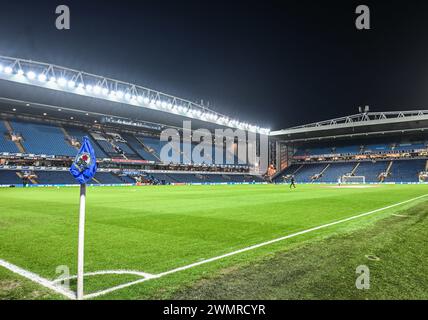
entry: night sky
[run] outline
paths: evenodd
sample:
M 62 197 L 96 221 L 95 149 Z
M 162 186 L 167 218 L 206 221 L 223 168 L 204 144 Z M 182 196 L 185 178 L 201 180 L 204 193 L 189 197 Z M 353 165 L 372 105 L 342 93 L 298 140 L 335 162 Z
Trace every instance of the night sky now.
M 79 1 L 32 1 L 9 0 L 1 2 L 0 17 L 0 54 L 57 64 L 145 86 L 194 101 L 208 101 L 212 109 L 242 120 L 276 129 L 356 113 L 358 106 L 370 105 L 372 111 L 428 109 L 428 5 L 427 1 L 338 1 L 215 1 L 162 1 L 130 1 L 85 0 Z M 355 9 L 358 4 L 370 5 L 372 31 L 358 31 L 355 27 Z M 55 7 L 66 3 L 71 9 L 71 31 L 60 31 L 55 28 Z

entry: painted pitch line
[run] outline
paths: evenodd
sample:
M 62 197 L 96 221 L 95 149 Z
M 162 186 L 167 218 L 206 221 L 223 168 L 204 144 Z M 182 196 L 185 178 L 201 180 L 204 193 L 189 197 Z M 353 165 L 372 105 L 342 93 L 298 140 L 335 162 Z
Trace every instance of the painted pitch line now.
M 51 281 L 36 274 L 19 267 L 4 260 L 0 259 L 0 266 L 4 267 L 12 272 L 24 277 L 38 284 L 54 291 L 70 299 L 76 299 L 76 296 L 74 292 L 65 289 L 56 285 Z
M 318 230 L 366 216 L 402 205 L 422 198 L 428 196 L 427 194 L 417 197 L 391 205 L 364 213 L 315 227 L 298 232 L 285 236 L 251 246 L 218 256 L 180 267 L 161 273 L 153 275 L 151 277 L 137 280 L 90 294 L 84 296 L 84 299 L 89 299 L 101 296 L 115 291 L 141 283 L 149 280 L 159 278 L 174 273 L 219 260 L 228 257 L 252 250 L 278 242 Z
M 139 271 L 127 270 L 104 270 L 100 271 L 84 273 L 84 277 L 94 276 L 101 275 L 108 275 L 112 274 L 119 275 L 132 275 L 139 276 L 145 278 L 150 278 L 154 277 L 154 275 L 147 273 Z M 77 279 L 77 275 L 56 279 L 51 282 L 55 284 L 67 280 Z

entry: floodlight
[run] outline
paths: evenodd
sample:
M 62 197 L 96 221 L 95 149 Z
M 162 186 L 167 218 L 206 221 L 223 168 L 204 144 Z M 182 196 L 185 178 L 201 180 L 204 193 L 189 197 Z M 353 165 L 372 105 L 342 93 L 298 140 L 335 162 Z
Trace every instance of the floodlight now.
M 102 91 L 103 95 L 108 95 L 109 91 L 107 88 L 103 88 Z
M 14 71 L 13 70 L 10 66 L 7 66 L 4 70 L 4 71 L 6 74 L 10 74 Z
M 94 93 L 99 94 L 101 92 L 101 88 L 97 85 L 93 88 Z
M 91 85 L 86 85 L 86 91 L 91 92 L 93 90 L 93 86 Z
M 42 73 L 38 75 L 38 80 L 42 82 L 45 82 L 47 78 L 45 74 Z
M 21 69 L 20 68 L 17 72 L 18 75 L 20 76 L 24 75 L 24 71 Z
M 75 82 L 73 80 L 69 80 L 71 81 L 68 81 L 68 87 L 73 88 L 75 87 Z
M 58 84 L 61 86 L 65 86 L 67 82 L 68 81 L 64 78 L 62 77 L 58 80 Z
M 27 74 L 28 79 L 32 80 L 35 79 L 36 75 L 33 71 L 29 71 Z

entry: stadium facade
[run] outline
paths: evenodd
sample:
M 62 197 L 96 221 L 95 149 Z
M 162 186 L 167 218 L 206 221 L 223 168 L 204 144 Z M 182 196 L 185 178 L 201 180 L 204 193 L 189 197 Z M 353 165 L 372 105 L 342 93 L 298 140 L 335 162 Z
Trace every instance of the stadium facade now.
M 272 132 L 268 129 L 234 119 L 209 109 L 203 105 L 139 86 L 63 67 L 8 57 L 0 57 L 0 186 L 75 184 L 74 178 L 67 172 L 83 137 L 88 135 L 95 149 L 99 168 L 93 184 L 110 184 L 250 183 L 281 182 L 294 175 L 297 182 L 324 183 L 336 183 L 338 178 L 364 177 L 365 182 L 380 183 L 418 183 L 426 180 L 428 152 L 427 147 L 428 111 L 415 111 L 372 113 L 367 110 L 355 115 Z M 184 121 L 191 121 L 193 130 L 189 137 L 197 135 L 197 129 L 201 128 L 210 134 L 211 149 L 199 148 L 204 139 L 189 142 L 186 149 Z M 174 128 L 180 143 L 168 151 L 177 155 L 174 161 L 165 161 L 161 154 L 174 138 L 163 142 L 160 138 L 163 132 Z M 216 135 L 217 129 L 246 132 L 244 136 L 235 134 L 232 140 Z M 261 163 L 265 156 L 270 165 L 267 170 Z M 245 144 L 245 153 L 241 153 L 241 144 Z M 195 159 L 194 153 L 201 155 Z

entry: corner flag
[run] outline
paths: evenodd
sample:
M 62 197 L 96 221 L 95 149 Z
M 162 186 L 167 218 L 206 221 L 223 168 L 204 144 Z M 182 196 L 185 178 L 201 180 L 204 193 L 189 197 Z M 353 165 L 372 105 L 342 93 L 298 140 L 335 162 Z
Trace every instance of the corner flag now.
M 89 138 L 85 136 L 83 139 L 82 145 L 70 168 L 70 172 L 73 176 L 80 184 L 80 200 L 79 223 L 78 246 L 77 290 L 77 299 L 82 301 L 83 297 L 84 264 L 84 254 L 85 216 L 86 194 L 86 183 L 94 177 L 97 169 L 95 153 L 93 148 L 90 143 Z
M 93 148 L 90 143 L 89 138 L 85 136 L 81 147 L 70 168 L 70 171 L 73 176 L 80 184 L 84 184 L 91 180 L 94 176 L 96 172 L 97 168 L 95 153 Z

